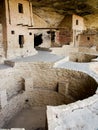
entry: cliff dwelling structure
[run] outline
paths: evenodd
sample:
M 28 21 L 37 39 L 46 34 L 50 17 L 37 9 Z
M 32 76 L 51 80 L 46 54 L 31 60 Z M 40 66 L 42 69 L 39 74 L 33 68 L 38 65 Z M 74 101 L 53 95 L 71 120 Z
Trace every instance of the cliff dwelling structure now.
M 98 130 L 98 0 L 53 0 L 0 0 L 0 130 Z

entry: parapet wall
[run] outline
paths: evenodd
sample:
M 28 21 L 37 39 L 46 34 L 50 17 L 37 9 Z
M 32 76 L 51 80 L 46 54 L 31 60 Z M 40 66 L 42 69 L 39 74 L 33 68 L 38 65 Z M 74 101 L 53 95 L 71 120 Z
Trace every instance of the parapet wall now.
M 67 129 L 74 130 L 80 130 L 82 129 L 87 130 L 85 129 L 90 130 L 97 130 L 98 128 L 98 115 L 97 117 L 98 111 L 98 93 L 93 96 L 89 98 L 82 101 L 78 101 L 74 103 L 67 105 L 63 105 L 54 107 L 50 106 L 47 107 L 47 116 L 48 126 L 48 130 L 55 130 L 53 129 L 62 130 L 69 130 Z

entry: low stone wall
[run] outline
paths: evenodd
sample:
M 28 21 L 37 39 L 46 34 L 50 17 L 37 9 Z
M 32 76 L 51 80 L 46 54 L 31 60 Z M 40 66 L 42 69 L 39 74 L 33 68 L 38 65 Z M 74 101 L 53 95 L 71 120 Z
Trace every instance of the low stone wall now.
M 74 47 L 70 45 L 65 45 L 62 47 L 55 47 L 51 48 L 52 52 L 51 53 L 58 55 L 66 56 L 70 56 L 68 55 L 72 52 L 78 52 L 78 48 Z
M 90 68 L 94 73 L 98 74 L 98 62 L 93 62 L 90 66 Z
M 38 89 L 34 89 L 34 90 L 27 93 L 27 102 L 28 100 L 27 104 L 30 104 L 28 105 L 32 107 L 37 106 L 42 106 L 40 107 L 49 105 L 53 106 L 57 106 L 63 104 L 67 104 L 73 102 L 73 100 L 72 100 L 68 97 L 59 93 L 55 91 L 45 90 Z
M 98 51 L 96 51 L 96 47 L 95 46 L 91 48 L 87 47 L 78 47 L 78 52 L 85 53 L 94 54 L 98 54 Z
M 48 130 L 70 130 L 68 129 L 73 130 L 83 130 L 81 129 L 86 130 L 86 129 L 89 130 L 97 130 L 98 128 L 98 115 L 97 117 L 98 111 L 98 94 L 95 94 L 95 95 L 89 98 L 82 101 L 80 101 L 67 105 L 63 105 L 55 107 L 49 106 L 47 108 L 47 118 L 48 126 Z
M 69 61 L 78 62 L 91 62 L 91 60 L 97 57 L 97 55 L 84 53 L 79 52 L 77 53 L 71 52 L 69 56 Z

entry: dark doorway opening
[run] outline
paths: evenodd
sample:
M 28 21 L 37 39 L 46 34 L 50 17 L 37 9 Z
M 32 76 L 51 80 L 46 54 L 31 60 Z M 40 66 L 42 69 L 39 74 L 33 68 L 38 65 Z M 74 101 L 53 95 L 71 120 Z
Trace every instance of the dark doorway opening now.
M 23 13 L 23 4 L 19 3 L 18 4 L 18 9 L 19 13 Z
M 42 44 L 43 43 L 42 34 L 36 35 L 38 34 L 34 34 L 34 48 Z
M 54 42 L 55 42 L 55 31 L 51 31 L 51 41 Z
M 19 35 L 19 44 L 20 48 L 23 48 L 24 40 L 24 35 Z

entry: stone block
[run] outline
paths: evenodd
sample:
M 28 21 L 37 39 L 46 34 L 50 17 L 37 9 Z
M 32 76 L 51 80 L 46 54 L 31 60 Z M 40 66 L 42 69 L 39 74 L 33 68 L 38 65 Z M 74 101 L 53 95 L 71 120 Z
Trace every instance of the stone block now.
M 1 90 L 0 93 L 0 108 L 2 108 L 6 106 L 7 104 L 7 97 L 6 90 Z

